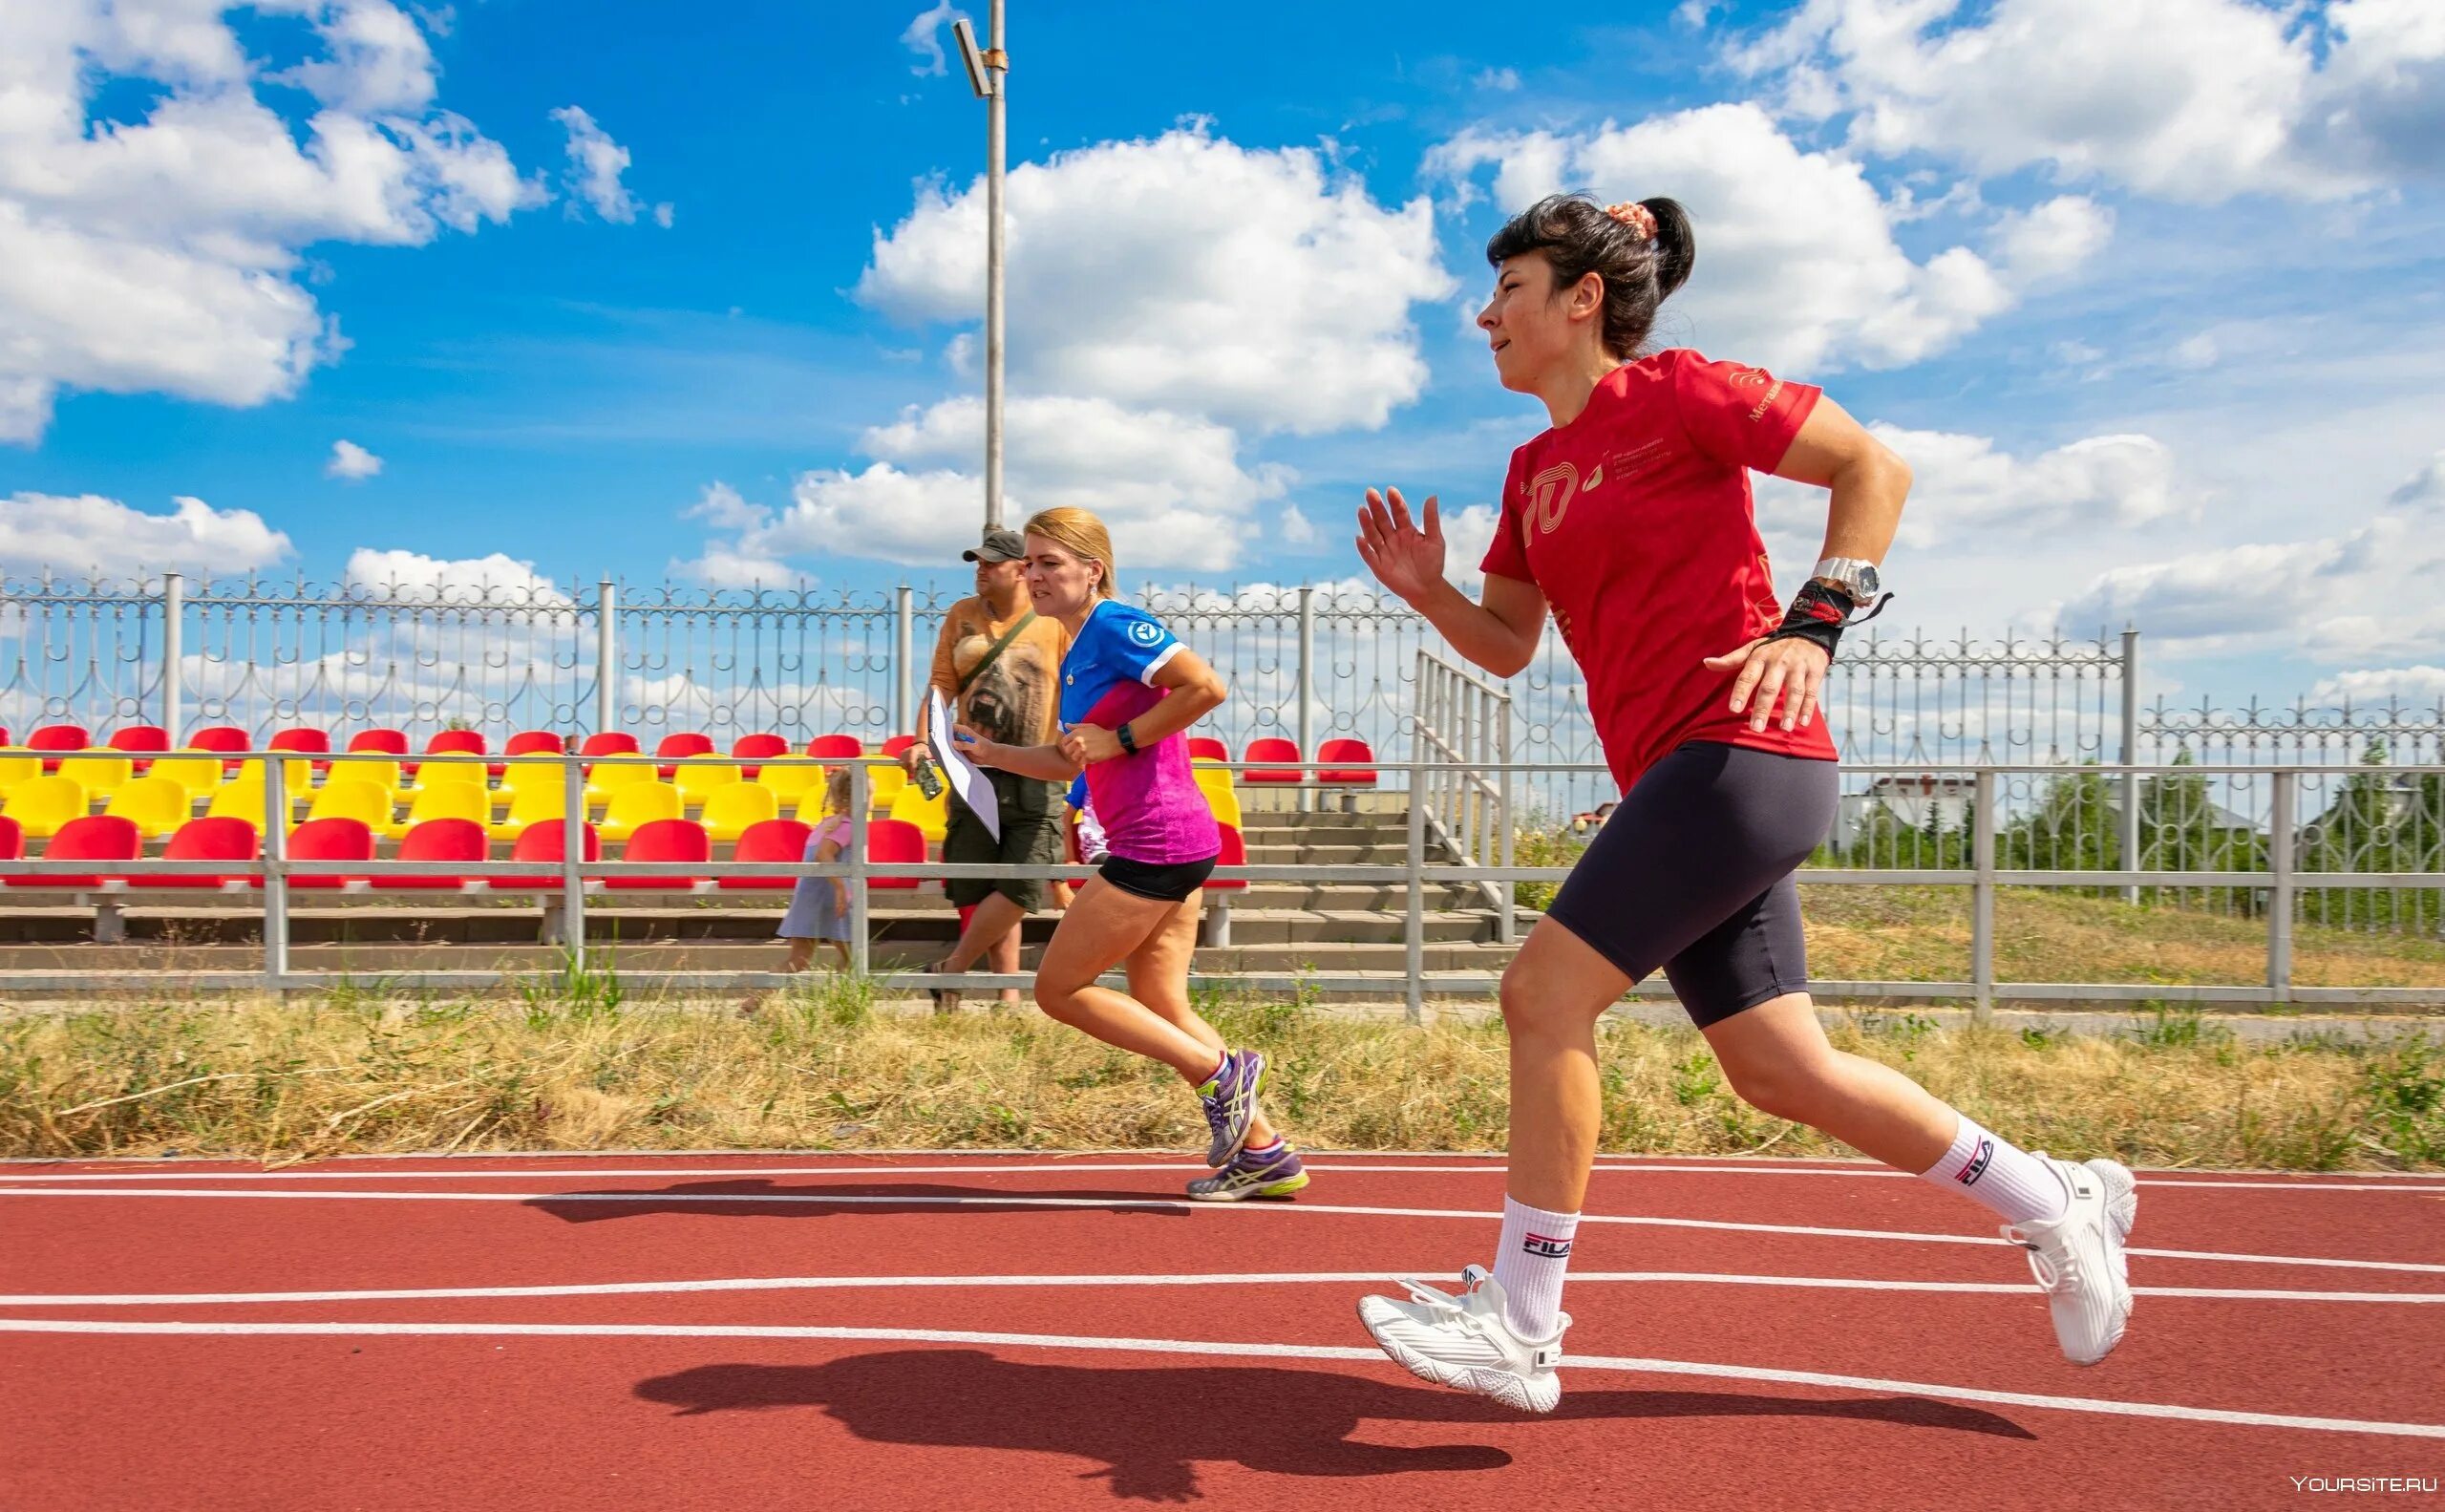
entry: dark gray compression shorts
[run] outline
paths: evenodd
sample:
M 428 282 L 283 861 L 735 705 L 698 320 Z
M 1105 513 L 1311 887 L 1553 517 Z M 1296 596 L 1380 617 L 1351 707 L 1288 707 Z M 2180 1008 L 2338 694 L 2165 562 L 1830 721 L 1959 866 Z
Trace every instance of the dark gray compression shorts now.
M 1693 1021 L 1702 1029 L 1767 1000 L 1806 989 L 1805 950 L 1794 870 L 1830 833 L 1839 797 L 1839 764 L 1707 742 L 1680 745 L 1638 778 L 1576 864 L 1546 915 L 1610 961 L 1635 983 L 1661 968 Z

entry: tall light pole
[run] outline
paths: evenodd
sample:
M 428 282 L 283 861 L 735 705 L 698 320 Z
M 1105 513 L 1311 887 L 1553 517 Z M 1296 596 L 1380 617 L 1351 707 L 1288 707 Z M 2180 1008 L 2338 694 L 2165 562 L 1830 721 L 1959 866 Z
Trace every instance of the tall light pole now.
M 988 104 L 988 254 L 986 329 L 986 398 L 985 523 L 989 530 L 1003 523 L 1003 479 L 1005 219 L 1004 212 L 1005 144 L 1005 102 L 1009 58 L 1004 46 L 1004 0 L 989 0 L 989 45 L 980 52 L 969 23 L 962 17 L 953 28 L 973 92 Z

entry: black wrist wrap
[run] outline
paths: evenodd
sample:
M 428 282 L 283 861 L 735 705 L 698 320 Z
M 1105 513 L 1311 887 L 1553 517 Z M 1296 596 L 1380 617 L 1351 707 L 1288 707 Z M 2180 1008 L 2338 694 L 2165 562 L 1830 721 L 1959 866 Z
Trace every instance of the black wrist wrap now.
M 1819 646 L 1832 660 L 1841 633 L 1848 625 L 1875 618 L 1892 599 L 1891 593 L 1883 595 L 1869 613 L 1853 618 L 1856 607 L 1845 593 L 1812 577 L 1796 594 L 1779 627 L 1765 637 L 1766 642 L 1785 638 L 1802 638 Z

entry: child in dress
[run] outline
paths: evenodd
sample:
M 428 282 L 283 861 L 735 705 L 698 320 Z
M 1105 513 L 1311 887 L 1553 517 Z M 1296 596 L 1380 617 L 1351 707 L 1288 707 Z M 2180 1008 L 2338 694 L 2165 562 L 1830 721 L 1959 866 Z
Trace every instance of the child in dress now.
M 819 941 L 830 944 L 838 957 L 839 969 L 848 969 L 851 958 L 848 943 L 850 905 L 845 877 L 801 877 L 794 886 L 790 905 L 776 934 L 790 943 L 786 970 L 795 974 L 809 969 Z M 852 837 L 850 772 L 843 766 L 830 772 L 823 789 L 823 818 L 810 832 L 803 859 L 811 863 L 838 861 Z

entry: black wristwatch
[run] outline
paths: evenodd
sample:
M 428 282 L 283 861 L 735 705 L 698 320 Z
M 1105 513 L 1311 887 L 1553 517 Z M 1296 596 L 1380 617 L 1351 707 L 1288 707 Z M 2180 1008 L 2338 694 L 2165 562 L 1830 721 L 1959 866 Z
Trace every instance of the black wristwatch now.
M 1119 744 L 1125 754 L 1132 756 L 1137 754 L 1137 747 L 1128 723 L 1125 722 L 1115 731 Z

